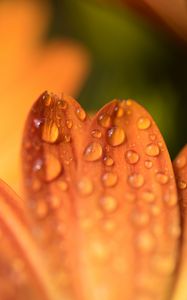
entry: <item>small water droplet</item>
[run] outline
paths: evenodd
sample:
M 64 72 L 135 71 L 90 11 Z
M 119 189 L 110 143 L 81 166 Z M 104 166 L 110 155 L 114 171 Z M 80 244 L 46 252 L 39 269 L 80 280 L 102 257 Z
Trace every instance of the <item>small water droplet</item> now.
M 113 159 L 109 156 L 105 156 L 104 159 L 104 164 L 107 166 L 112 166 L 114 163 Z
M 144 130 L 149 128 L 151 126 L 151 122 L 149 118 L 145 117 L 141 117 L 141 119 L 140 117 L 137 123 L 137 125 L 140 130 Z
M 168 275 L 172 274 L 175 268 L 175 266 L 174 257 L 172 257 L 169 255 L 165 256 L 155 255 L 152 259 L 152 267 L 153 267 L 155 272 L 160 274 L 163 275 Z
M 78 180 L 77 186 L 79 193 L 83 196 L 87 196 L 91 194 L 93 190 L 93 185 L 92 181 L 88 178 L 87 177 L 83 177 L 79 182 Z
M 66 101 L 64 100 L 58 100 L 57 103 L 58 108 L 62 110 L 66 110 L 68 105 Z
M 42 136 L 42 140 L 48 143 L 55 143 L 57 140 L 59 135 L 59 131 L 57 126 L 55 122 L 51 121 L 49 122 L 45 122 L 44 127 L 43 125 Z
M 107 133 L 107 137 L 108 143 L 112 146 L 118 146 L 120 145 L 125 141 L 126 137 L 124 129 L 120 127 L 113 127 L 109 129 Z
M 86 112 L 80 107 L 76 109 L 76 114 L 79 120 L 84 121 L 86 118 Z
M 155 141 L 156 139 L 156 135 L 154 134 L 150 134 L 149 137 L 151 141 Z
M 146 202 L 150 203 L 154 202 L 155 198 L 155 194 L 154 196 L 153 192 L 149 191 L 144 191 L 141 195 L 141 200 L 142 200 Z
M 144 226 L 148 224 L 150 219 L 149 214 L 146 212 L 136 210 L 132 212 L 131 218 L 133 223 L 138 226 Z
M 171 236 L 178 239 L 181 235 L 181 229 L 179 225 L 180 224 L 173 224 L 169 226 L 169 232 Z
M 118 119 L 119 118 L 123 117 L 125 112 L 123 107 L 117 105 L 114 109 L 115 113 L 115 115 Z
M 110 232 L 114 231 L 114 230 L 116 227 L 116 223 L 115 223 L 111 220 L 106 220 L 103 225 L 104 229 L 108 232 Z
M 137 173 L 133 173 L 135 174 L 131 174 L 128 178 L 128 181 L 131 187 L 135 188 L 139 188 L 143 186 L 144 182 L 144 178 L 143 175 Z
M 180 155 L 175 161 L 175 166 L 180 169 L 184 167 L 185 167 L 185 166 L 187 163 L 187 159 L 184 155 Z
M 98 241 L 94 240 L 96 241 L 92 241 L 90 246 L 91 252 L 94 257 L 100 261 L 104 261 L 108 258 L 109 254 L 108 250 L 106 246 L 107 245 L 102 242 Z
M 92 143 L 86 147 L 86 148 L 84 152 L 84 156 L 85 160 L 90 161 L 94 161 L 99 160 L 102 156 L 103 151 L 102 148 L 101 144 L 96 142 L 94 142 Z
M 181 180 L 179 180 L 177 186 L 178 184 L 178 188 L 182 190 L 187 188 L 187 183 L 185 181 Z
M 102 134 L 100 130 L 96 129 L 94 130 L 92 130 L 91 135 L 95 138 L 101 138 Z
M 73 121 L 71 119 L 67 119 L 69 120 L 66 120 L 66 125 L 68 129 L 71 129 L 73 125 Z
M 102 127 L 107 128 L 111 126 L 111 118 L 109 114 L 105 113 L 101 114 L 100 114 L 98 118 L 98 122 Z
M 149 232 L 145 231 L 146 232 L 142 232 L 138 234 L 136 241 L 137 246 L 140 251 L 147 253 L 152 252 L 155 246 L 155 240 L 153 235 Z
M 112 172 L 106 172 L 102 177 L 102 181 L 105 187 L 110 187 L 114 186 L 117 182 L 118 178 L 116 173 Z
M 127 101 L 126 99 L 126 105 L 128 106 L 132 106 L 132 100 L 128 99 Z
M 52 99 L 51 95 L 50 95 L 47 93 L 46 92 L 43 96 L 43 99 L 42 100 L 44 101 L 44 105 L 46 106 L 50 106 L 50 105 L 52 101 Z
M 103 196 L 100 200 L 100 205 L 104 212 L 105 211 L 107 213 L 112 213 L 116 211 L 118 205 L 117 201 L 114 197 L 110 196 Z
M 153 162 L 149 160 L 146 160 L 144 163 L 144 164 L 147 169 L 151 169 L 153 165 Z
M 148 144 L 146 147 L 146 150 L 145 151 L 148 156 L 156 157 L 157 156 L 160 154 L 160 147 L 159 149 L 158 145 L 151 143 L 152 144 Z
M 152 215 L 156 217 L 157 216 L 160 214 L 161 210 L 159 206 L 157 205 L 152 205 L 151 207 L 151 211 Z
M 36 204 L 36 214 L 39 219 L 42 219 L 46 217 L 48 213 L 48 208 L 47 203 L 43 200 L 39 200 Z
M 45 157 L 45 179 L 48 183 L 49 182 L 55 179 L 59 176 L 62 171 L 62 167 L 61 163 L 57 157 L 51 153 L 47 153 Z
M 65 134 L 63 137 L 63 142 L 68 143 L 72 142 L 71 141 L 71 136 L 69 134 Z
M 164 200 L 168 206 L 172 206 L 171 207 L 176 205 L 178 201 L 177 195 L 173 194 L 169 195 L 171 194 L 168 194 L 164 196 Z
M 139 160 L 139 156 L 137 152 L 133 150 L 128 150 L 125 155 L 126 161 L 130 164 L 136 164 Z
M 68 187 L 68 185 L 66 181 L 64 180 L 59 180 L 57 183 L 58 187 L 64 192 L 67 191 Z
M 163 173 L 159 172 L 156 174 L 156 181 L 161 184 L 165 184 L 168 183 L 169 179 L 168 175 L 167 175 Z

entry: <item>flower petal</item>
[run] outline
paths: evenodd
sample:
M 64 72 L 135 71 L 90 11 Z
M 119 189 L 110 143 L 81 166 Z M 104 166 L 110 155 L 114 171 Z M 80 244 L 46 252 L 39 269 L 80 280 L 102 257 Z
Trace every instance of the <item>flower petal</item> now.
M 29 232 L 30 228 L 30 223 L 20 202 L 20 199 L 0 180 L 0 237 L 1 241 L 0 246 L 0 299 L 15 299 L 15 294 L 17 299 L 39 299 L 51 300 L 54 299 L 61 299 L 57 292 L 55 287 L 43 261 L 42 256 Z
M 152 298 L 167 299 L 170 294 L 173 281 L 173 274 L 177 259 L 179 231 L 179 215 L 177 203 L 177 195 L 172 166 L 164 141 L 157 127 L 149 114 L 139 105 L 132 100 L 122 101 L 114 100 L 99 111 L 91 122 L 88 117 L 76 101 L 69 97 L 63 96 L 61 100 L 56 96 L 44 93 L 35 104 L 30 114 L 27 122 L 23 144 L 23 158 L 24 176 L 29 205 L 32 209 L 32 216 L 43 234 L 43 239 L 39 241 L 45 246 L 46 252 L 52 253 L 55 258 L 63 264 L 71 287 L 78 299 L 104 299 L 111 300 Z
M 181 208 L 182 220 L 182 245 L 178 272 L 177 281 L 174 293 L 172 300 L 185 300 L 187 297 L 186 285 L 187 271 L 187 261 L 186 257 L 187 251 L 187 217 L 186 213 L 187 201 L 187 144 L 181 151 L 176 158 L 174 162 L 174 169 L 178 184 L 178 191 Z

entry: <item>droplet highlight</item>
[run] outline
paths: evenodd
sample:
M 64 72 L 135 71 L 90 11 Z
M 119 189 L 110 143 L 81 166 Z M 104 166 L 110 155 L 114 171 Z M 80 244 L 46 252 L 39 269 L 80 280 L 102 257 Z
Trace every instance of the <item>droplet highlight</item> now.
M 107 140 L 110 145 L 116 147 L 114 146 L 118 146 L 122 144 L 123 144 L 126 138 L 126 135 L 124 129 L 121 127 L 114 127 L 110 128 L 107 132 Z

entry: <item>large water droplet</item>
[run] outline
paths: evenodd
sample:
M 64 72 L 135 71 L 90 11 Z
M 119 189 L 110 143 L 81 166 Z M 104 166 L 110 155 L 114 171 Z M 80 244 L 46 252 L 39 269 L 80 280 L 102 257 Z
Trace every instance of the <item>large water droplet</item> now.
M 145 117 L 141 117 L 141 119 L 140 117 L 137 123 L 137 125 L 140 130 L 144 130 L 149 128 L 151 126 L 151 122 L 149 118 Z
M 183 155 L 180 155 L 175 161 L 175 166 L 180 169 L 184 167 L 185 167 L 185 166 L 187 163 L 187 157 Z
M 114 186 L 117 182 L 118 178 L 116 173 L 112 172 L 106 172 L 102 177 L 102 181 L 105 187 L 110 187 Z
M 98 122 L 102 127 L 107 128 L 111 126 L 111 119 L 110 115 L 106 114 L 108 113 L 102 113 L 104 114 L 100 114 L 98 118 Z
M 93 185 L 92 181 L 88 178 L 87 177 L 83 177 L 79 182 L 78 180 L 77 186 L 79 193 L 84 196 L 87 196 L 91 194 L 93 190 Z
M 125 155 L 126 161 L 130 164 L 136 164 L 139 160 L 139 156 L 137 152 L 133 150 L 128 150 Z
M 117 105 L 114 110 L 115 111 L 115 115 L 118 119 L 119 118 L 123 117 L 125 112 L 123 107 Z
M 42 140 L 48 143 L 55 143 L 57 141 L 59 134 L 59 130 L 55 122 L 51 120 L 50 122 L 45 122 L 44 127 L 43 125 L 42 136 Z
M 107 213 L 111 213 L 116 211 L 118 205 L 117 201 L 114 197 L 106 195 L 107 196 L 103 196 L 100 200 L 100 205 L 103 210 Z
M 39 219 L 42 219 L 46 217 L 48 213 L 48 207 L 46 201 L 42 200 L 38 200 L 38 202 L 36 204 L 36 214 Z
M 45 178 L 47 182 L 49 182 L 55 179 L 59 176 L 62 171 L 62 167 L 61 163 L 58 158 L 54 155 L 50 153 L 47 153 L 45 157 Z
M 144 164 L 147 169 L 151 169 L 153 165 L 153 162 L 149 160 L 146 160 L 144 163 Z
M 76 109 L 76 114 L 79 119 L 79 120 L 84 121 L 86 118 L 86 112 L 80 107 Z
M 146 147 L 145 151 L 148 156 L 156 157 L 157 156 L 160 154 L 160 147 L 159 149 L 158 145 L 151 143 L 152 144 L 148 144 Z
M 95 138 L 101 138 L 102 134 L 100 130 L 96 129 L 94 130 L 92 130 L 91 135 Z
M 158 172 L 156 175 L 156 179 L 158 183 L 163 184 L 164 184 L 168 183 L 169 179 L 168 175 L 164 174 L 165 173 Z
M 143 175 L 137 173 L 133 173 L 135 174 L 131 174 L 128 178 L 128 181 L 131 187 L 135 188 L 139 188 L 143 186 L 144 182 L 144 178 Z
M 84 156 L 85 160 L 90 161 L 95 161 L 101 158 L 102 156 L 103 151 L 102 148 L 101 144 L 96 142 L 94 142 L 92 143 L 86 147 L 85 151 L 84 152 Z
M 107 139 L 108 143 L 112 146 L 116 146 L 120 145 L 125 141 L 126 137 L 124 129 L 120 127 L 113 127 L 109 129 L 107 133 Z

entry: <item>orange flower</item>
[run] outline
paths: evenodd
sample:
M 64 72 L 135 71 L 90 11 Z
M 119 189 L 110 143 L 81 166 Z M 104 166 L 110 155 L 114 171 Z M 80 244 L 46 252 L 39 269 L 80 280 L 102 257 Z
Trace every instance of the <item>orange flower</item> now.
M 55 40 L 48 42 L 42 42 L 42 36 L 47 26 L 49 19 L 49 10 L 45 3 L 40 1 L 16 0 L 18 1 L 1 1 L 0 6 L 0 83 L 0 95 L 1 99 L 0 104 L 0 127 L 1 153 L 0 176 L 10 184 L 18 191 L 18 164 L 19 142 L 21 138 L 22 128 L 26 114 L 34 99 L 47 87 L 56 92 L 63 90 L 68 93 L 75 95 L 80 89 L 88 72 L 89 63 L 88 54 L 84 48 L 72 41 L 64 40 L 66 41 Z
M 65 96 L 61 97 L 44 92 L 33 106 L 26 123 L 22 149 L 23 178 L 26 198 L 22 203 L 2 182 L 0 190 L 0 222 L 1 226 L 0 263 L 0 299 L 10 299 L 75 300 L 138 300 L 142 299 L 177 300 L 185 300 L 187 296 L 185 281 L 187 269 L 186 255 L 186 223 L 185 208 L 187 180 L 187 146 L 175 161 L 175 169 L 179 190 L 177 191 L 174 173 L 165 143 L 154 121 L 145 109 L 132 100 L 122 101 L 114 100 L 102 108 L 92 120 L 73 98 Z M 181 216 L 179 202 L 183 214 Z

